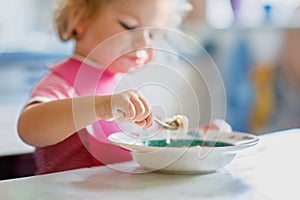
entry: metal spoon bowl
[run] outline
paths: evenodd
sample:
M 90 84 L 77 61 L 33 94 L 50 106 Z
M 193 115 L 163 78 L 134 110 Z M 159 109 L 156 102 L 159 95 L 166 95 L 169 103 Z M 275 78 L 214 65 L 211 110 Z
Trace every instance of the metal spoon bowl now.
M 175 126 L 168 124 L 167 123 L 156 118 L 154 118 L 154 120 L 157 124 L 165 129 L 172 130 L 178 130 L 179 128 L 179 126 Z

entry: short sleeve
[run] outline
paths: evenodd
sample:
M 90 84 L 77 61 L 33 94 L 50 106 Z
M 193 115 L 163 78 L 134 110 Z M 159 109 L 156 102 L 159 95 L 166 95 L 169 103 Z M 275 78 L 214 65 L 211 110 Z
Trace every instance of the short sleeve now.
M 47 102 L 55 100 L 70 98 L 76 97 L 77 95 L 75 92 L 74 87 L 69 84 L 71 83 L 68 82 L 60 76 L 53 73 L 47 75 L 41 79 L 33 89 L 30 96 L 29 100 L 27 103 L 27 105 L 31 104 L 35 102 Z

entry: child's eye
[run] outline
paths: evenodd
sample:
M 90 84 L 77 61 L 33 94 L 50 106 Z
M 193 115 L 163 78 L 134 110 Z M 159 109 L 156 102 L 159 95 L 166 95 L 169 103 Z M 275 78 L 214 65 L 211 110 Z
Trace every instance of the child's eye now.
M 130 26 L 125 23 L 121 21 L 119 21 L 120 25 L 125 29 L 128 30 L 132 30 L 138 27 L 134 26 Z
M 149 33 L 149 38 L 153 40 L 154 38 L 154 34 L 150 32 Z

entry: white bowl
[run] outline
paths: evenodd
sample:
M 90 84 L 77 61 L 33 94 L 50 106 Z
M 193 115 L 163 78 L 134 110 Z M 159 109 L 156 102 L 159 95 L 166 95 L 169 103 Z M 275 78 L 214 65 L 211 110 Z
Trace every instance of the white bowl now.
M 230 163 L 236 155 L 238 151 L 247 148 L 256 144 L 259 140 L 257 136 L 251 134 L 238 132 L 224 133 L 220 133 L 216 131 L 210 131 L 206 134 L 198 132 L 191 132 L 187 135 L 183 136 L 176 136 L 173 141 L 180 141 L 199 142 L 197 140 L 217 142 L 222 145 L 226 143 L 231 146 L 214 147 L 208 146 L 171 146 L 150 146 L 155 140 L 160 145 L 160 143 L 165 143 L 167 134 L 165 130 L 162 130 L 161 132 L 153 137 L 146 139 L 135 134 L 134 135 L 127 135 L 121 132 L 119 133 L 111 134 L 108 139 L 115 144 L 130 151 L 133 159 L 149 171 L 160 171 L 170 173 L 190 174 L 193 173 L 207 173 L 215 171 Z

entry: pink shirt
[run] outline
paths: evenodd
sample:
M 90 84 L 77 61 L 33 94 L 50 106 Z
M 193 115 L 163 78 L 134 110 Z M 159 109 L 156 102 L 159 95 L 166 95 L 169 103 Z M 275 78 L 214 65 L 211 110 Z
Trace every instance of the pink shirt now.
M 113 145 L 107 140 L 107 136 L 112 133 L 120 131 L 117 125 L 114 121 L 108 122 L 100 119 L 98 122 L 94 123 L 88 128 L 83 129 L 75 133 L 66 139 L 52 146 L 42 147 L 36 148 L 35 154 L 35 158 L 37 169 L 36 174 L 42 174 L 68 170 L 99 165 L 108 164 L 130 160 L 131 156 L 128 152 Z M 56 100 L 96 94 L 112 94 L 114 83 L 114 75 L 108 73 L 82 61 L 74 57 L 71 57 L 62 62 L 50 67 L 51 73 L 42 78 L 34 88 L 30 97 L 28 104 L 35 102 L 47 102 Z

